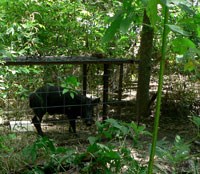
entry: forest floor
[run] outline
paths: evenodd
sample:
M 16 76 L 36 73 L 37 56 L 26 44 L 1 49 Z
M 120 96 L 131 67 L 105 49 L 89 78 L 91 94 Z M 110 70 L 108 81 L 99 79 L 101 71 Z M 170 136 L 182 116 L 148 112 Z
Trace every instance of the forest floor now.
M 78 137 L 68 132 L 69 125 L 67 119 L 61 120 L 57 117 L 51 116 L 50 118 L 48 115 L 48 119 L 43 123 L 42 128 L 45 133 L 45 135 L 51 139 L 55 142 L 56 146 L 67 147 L 74 149 L 78 152 L 85 152 L 86 148 L 89 144 L 88 137 L 97 135 L 97 129 L 95 125 L 91 126 L 92 127 L 87 127 L 83 124 L 81 120 L 77 120 L 77 131 Z M 191 140 L 197 135 L 197 130 L 194 125 L 189 118 L 163 117 L 161 116 L 160 120 L 158 136 L 158 145 L 166 149 L 170 149 L 170 148 L 174 143 L 176 135 L 179 135 L 183 140 L 187 142 L 191 142 L 191 154 L 200 154 L 200 148 L 199 139 L 196 143 Z M 131 138 L 126 138 L 126 146 L 131 149 L 132 156 L 139 161 L 145 165 L 149 164 L 148 163 L 148 159 L 150 147 L 152 139 L 148 136 L 142 135 L 139 141 L 139 145 L 135 149 L 132 144 L 133 142 Z M 36 132 L 32 132 L 25 134 L 19 132 L 17 134 L 18 138 L 16 139 L 22 140 L 16 142 L 17 149 L 21 149 L 32 142 L 36 141 L 37 137 Z M 172 165 L 158 158 L 157 157 L 155 162 L 158 168 L 164 171 L 166 171 L 162 173 L 170 173 Z M 182 171 L 185 171 L 192 167 L 190 160 L 179 165 L 180 171 L 179 173 L 185 173 Z M 146 130 L 152 133 L 153 131 L 153 124 L 154 120 L 152 116 L 149 120 L 145 120 Z M 127 117 L 122 116 L 118 118 L 123 121 L 128 122 L 131 120 L 131 116 Z M 125 108 L 129 111 L 129 115 L 132 112 L 130 108 L 129 109 Z M 199 156 L 198 161 L 200 165 L 200 158 Z M 112 117 L 115 114 L 111 113 Z M 115 144 L 120 143 L 116 141 Z M 106 141 L 101 143 L 107 143 Z M 122 114 L 124 111 L 122 109 Z
M 182 138 L 184 142 L 190 142 L 191 144 L 190 150 L 191 148 L 190 154 L 195 156 L 196 154 L 200 154 L 200 140 L 194 141 L 193 140 L 198 133 L 196 128 L 188 115 L 187 110 L 178 103 L 170 103 L 170 105 L 163 106 L 162 114 L 160 118 L 158 137 L 158 145 L 160 145 L 166 150 L 173 146 L 176 136 L 178 135 Z M 97 135 L 97 129 L 95 125 L 88 127 L 82 124 L 82 120 L 77 120 L 77 131 L 78 137 L 75 136 L 68 131 L 69 126 L 67 118 L 61 118 L 52 116 L 48 116 L 48 118 L 44 119 L 43 122 L 42 128 L 47 136 L 55 142 L 56 146 L 67 147 L 74 149 L 78 152 L 85 152 L 86 148 L 89 144 L 88 137 Z M 135 104 L 131 101 L 125 101 L 125 102 L 112 106 L 108 106 L 108 117 L 127 122 L 131 122 L 135 117 Z M 147 165 L 148 161 L 150 146 L 152 141 L 151 137 L 142 135 L 139 141 L 139 145 L 136 149 L 132 144 L 133 142 L 131 138 L 126 138 L 126 143 L 127 147 L 131 149 L 132 155 L 136 159 L 140 161 L 145 165 Z M 25 134 L 18 132 L 17 135 L 19 141 L 14 144 L 19 150 L 32 143 L 37 140 L 37 134 L 32 132 Z M 158 158 L 156 158 L 156 162 L 157 166 L 165 171 L 170 174 L 170 170 L 172 169 L 170 162 L 173 162 L 173 158 L 169 163 Z M 152 113 L 150 118 L 144 120 L 141 124 L 146 126 L 146 130 L 152 133 L 153 129 L 154 118 L 153 117 L 154 113 Z M 191 161 L 189 160 L 183 163 L 179 166 L 181 173 L 192 167 Z M 102 115 L 98 113 L 103 108 L 98 108 L 97 115 Z M 9 126 L 6 132 L 4 128 L 3 129 L 5 134 L 9 132 Z M 200 165 L 200 157 L 198 157 L 198 162 Z M 101 116 L 98 117 L 97 120 L 101 120 Z M 32 117 L 32 114 L 28 116 Z M 103 143 L 107 143 L 105 140 Z M 121 107 L 120 110 L 117 108 Z M 120 117 L 119 114 L 120 111 Z

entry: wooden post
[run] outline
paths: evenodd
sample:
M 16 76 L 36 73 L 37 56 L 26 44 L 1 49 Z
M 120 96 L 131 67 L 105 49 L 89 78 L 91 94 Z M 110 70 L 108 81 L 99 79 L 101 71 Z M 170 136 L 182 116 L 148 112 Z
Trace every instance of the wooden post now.
M 120 70 L 119 74 L 120 72 L 119 77 L 118 92 L 118 99 L 119 103 L 118 108 L 118 115 L 121 116 L 121 107 L 120 103 L 122 98 L 122 93 L 123 89 L 122 91 L 123 87 L 123 64 L 120 64 Z
M 87 91 L 87 64 L 83 64 L 82 68 L 83 82 L 83 87 L 82 85 L 83 89 L 83 95 L 85 95 L 86 97 Z
M 103 83 L 103 119 L 104 121 L 107 117 L 108 103 L 107 105 L 108 101 L 108 88 L 109 84 L 108 86 L 109 82 L 108 84 L 109 78 L 109 66 L 108 64 L 104 64 L 104 68 Z

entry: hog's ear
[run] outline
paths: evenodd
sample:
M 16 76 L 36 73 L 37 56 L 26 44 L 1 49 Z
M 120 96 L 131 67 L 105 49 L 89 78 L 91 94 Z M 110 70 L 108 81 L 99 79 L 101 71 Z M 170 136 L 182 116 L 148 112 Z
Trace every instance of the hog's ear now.
M 96 105 L 100 102 L 100 98 L 95 98 L 97 99 L 92 99 L 92 104 L 95 104 Z

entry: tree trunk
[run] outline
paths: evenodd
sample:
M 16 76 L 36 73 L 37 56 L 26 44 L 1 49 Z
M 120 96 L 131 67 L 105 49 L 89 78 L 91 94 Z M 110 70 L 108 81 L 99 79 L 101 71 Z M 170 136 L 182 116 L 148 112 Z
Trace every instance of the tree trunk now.
M 153 38 L 154 34 L 152 26 L 151 28 L 149 17 L 147 15 L 146 10 L 144 10 L 143 23 L 143 25 L 141 37 L 141 42 L 139 50 L 139 57 L 140 59 L 138 73 L 138 83 L 136 101 L 137 116 L 137 120 L 139 123 L 140 119 L 145 118 L 149 116 L 149 109 L 148 107 L 150 98 L 149 95 L 149 87 L 151 72 L 151 57 L 153 45 Z

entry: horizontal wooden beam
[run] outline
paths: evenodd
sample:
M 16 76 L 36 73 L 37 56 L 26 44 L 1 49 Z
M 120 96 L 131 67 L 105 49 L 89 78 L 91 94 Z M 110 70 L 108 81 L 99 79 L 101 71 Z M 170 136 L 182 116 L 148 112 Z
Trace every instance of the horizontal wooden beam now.
M 57 64 L 130 64 L 137 63 L 140 61 L 133 59 L 115 58 L 105 58 L 87 57 L 83 57 L 79 56 L 75 57 L 67 57 L 63 56 L 59 57 L 53 56 L 48 56 L 44 57 L 27 57 L 9 58 L 3 58 L 1 59 L 4 63 L 0 65 L 4 65 L 9 66 L 14 65 L 12 66 L 19 65 L 40 65 Z

